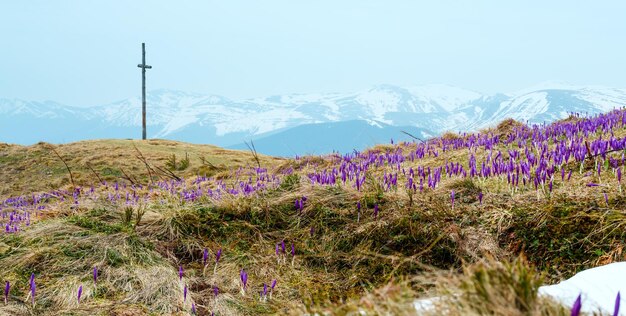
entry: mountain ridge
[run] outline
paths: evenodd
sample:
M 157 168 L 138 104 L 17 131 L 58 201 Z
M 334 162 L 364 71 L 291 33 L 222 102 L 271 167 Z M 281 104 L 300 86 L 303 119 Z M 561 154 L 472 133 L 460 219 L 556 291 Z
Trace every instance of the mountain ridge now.
M 592 86 L 576 86 L 559 83 L 544 83 L 515 93 L 484 94 L 444 84 L 436 84 L 406 87 L 387 84 L 377 85 L 361 91 L 344 93 L 300 93 L 236 100 L 219 95 L 196 93 L 165 89 L 159 89 L 148 92 L 148 137 L 214 144 L 225 147 L 236 146 L 246 140 L 255 140 L 304 125 L 310 127 L 336 125 L 335 129 L 343 133 L 347 121 L 380 122 L 381 135 L 399 127 L 411 126 L 433 136 L 448 131 L 469 131 L 490 126 L 506 118 L 532 123 L 548 122 L 564 118 L 573 112 L 592 114 L 626 106 L 626 89 Z M 22 144 L 35 143 L 39 141 L 62 142 L 92 138 L 137 137 L 141 124 L 141 102 L 138 96 L 106 104 L 89 107 L 74 107 L 51 101 L 38 102 L 13 99 L 0 99 L 0 141 Z M 325 153 L 338 149 L 328 147 Z M 398 141 L 404 136 L 398 134 Z

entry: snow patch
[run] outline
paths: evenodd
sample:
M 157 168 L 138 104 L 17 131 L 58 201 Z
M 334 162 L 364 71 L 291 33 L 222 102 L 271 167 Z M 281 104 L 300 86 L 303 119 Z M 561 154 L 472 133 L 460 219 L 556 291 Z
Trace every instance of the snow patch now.
M 571 308 L 580 293 L 581 297 L 581 311 L 590 314 L 596 312 L 612 315 L 614 310 L 617 293 L 621 292 L 621 308 L 618 316 L 626 316 L 626 298 L 624 298 L 626 293 L 626 262 L 618 262 L 582 271 L 566 280 L 554 285 L 541 286 L 538 291 L 538 295 L 545 296 L 549 296 L 566 307 Z M 418 299 L 414 301 L 414 307 L 418 314 L 430 311 L 435 307 L 435 303 L 441 300 L 441 296 L 428 298 Z
M 621 292 L 622 299 L 621 304 L 622 308 L 619 315 L 626 316 L 626 299 L 623 298 L 626 294 L 626 262 L 618 262 L 586 270 L 576 274 L 571 278 L 555 285 L 542 286 L 539 290 L 539 294 L 549 296 L 566 306 L 572 306 L 579 294 L 581 294 L 582 302 L 582 307 L 581 311 L 588 313 L 599 311 L 603 313 L 612 314 L 614 309 L 615 302 L 618 291 Z

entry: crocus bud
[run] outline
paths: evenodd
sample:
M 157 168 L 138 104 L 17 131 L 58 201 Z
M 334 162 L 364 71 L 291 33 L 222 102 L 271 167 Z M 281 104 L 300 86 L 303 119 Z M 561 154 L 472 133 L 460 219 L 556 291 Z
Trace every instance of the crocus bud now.
M 582 303 L 581 302 L 581 294 L 579 294 L 577 298 L 572 307 L 571 312 L 571 316 L 579 316 L 581 308 Z
M 9 281 L 6 281 L 4 292 L 4 296 L 5 304 L 9 303 L 8 302 L 8 298 L 11 286 Z
M 248 277 L 247 273 L 243 268 L 240 272 L 240 278 L 242 285 L 244 292 L 247 286 L 247 283 Z
M 82 285 L 80 286 L 79 286 L 77 294 L 77 300 L 80 305 L 80 303 L 81 297 L 83 289 Z
M 216 256 L 216 264 L 219 261 L 222 253 L 222 249 L 221 248 L 217 251 Z
M 451 192 L 451 200 L 452 208 L 454 208 L 455 200 L 455 192 L 453 189 Z

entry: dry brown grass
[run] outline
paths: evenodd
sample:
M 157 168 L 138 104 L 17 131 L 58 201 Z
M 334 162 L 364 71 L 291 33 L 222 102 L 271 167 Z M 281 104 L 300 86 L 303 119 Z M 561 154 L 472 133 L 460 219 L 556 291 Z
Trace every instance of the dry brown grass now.
M 70 184 L 69 177 L 64 165 L 51 150 L 53 146 L 68 164 L 74 175 L 76 184 L 82 186 L 100 182 L 97 177 L 107 181 L 121 181 L 126 182 L 124 173 L 143 183 L 148 183 L 148 171 L 138 156 L 135 145 L 151 165 L 165 168 L 167 159 L 173 154 L 180 158 L 188 154 L 191 161 L 190 167 L 183 171 L 174 171 L 178 176 L 206 175 L 210 176 L 218 172 L 227 172 L 233 168 L 257 165 L 251 153 L 245 151 L 229 150 L 209 145 L 201 145 L 157 139 L 144 141 L 114 139 L 116 140 L 93 140 L 57 145 L 41 142 L 31 146 L 24 146 L 3 144 L 0 148 L 0 178 L 6 179 L 0 183 L 0 196 L 18 195 L 58 188 Z M 285 159 L 260 155 L 261 166 L 271 168 Z M 89 169 L 89 165 L 97 172 L 97 176 Z
M 316 312 L 350 316 L 365 310 L 369 315 L 411 315 L 413 298 L 448 295 L 435 313 L 458 315 L 561 315 L 560 307 L 532 296 L 539 282 L 555 282 L 580 270 L 626 258 L 623 250 L 626 238 L 626 198 L 606 171 L 601 179 L 578 171 L 580 166 L 564 166 L 575 171 L 569 183 L 556 179 L 553 193 L 528 187 L 511 190 L 504 177 L 472 180 L 444 176 L 437 189 L 428 189 L 410 198 L 401 181 L 399 188 L 383 193 L 379 177 L 391 167 L 373 167 L 361 192 L 349 185 L 323 186 L 311 184 L 306 174 L 332 166 L 336 156 L 284 160 L 265 157 L 261 164 L 280 174 L 294 169 L 283 185 L 246 197 L 202 198 L 191 203 L 157 190 L 152 193 L 140 225 L 122 224 L 124 206 L 101 201 L 83 201 L 79 207 L 72 207 L 70 200 L 53 205 L 23 233 L 0 237 L 0 278 L 16 280 L 15 299 L 0 310 L 5 313 L 112 314 L 116 315 L 188 313 L 192 299 L 203 316 L 214 310 L 222 315 L 296 314 Z M 89 170 L 79 167 L 89 161 L 99 171 L 124 163 L 124 170 L 145 180 L 145 166 L 135 157 L 131 141 L 97 141 L 60 146 L 58 150 L 76 170 L 78 181 L 94 182 Z M 183 175 L 193 175 L 200 162 L 193 154 L 204 154 L 213 166 L 212 175 L 231 184 L 235 167 L 256 165 L 250 154 L 204 146 L 155 141 L 142 143 L 140 149 L 152 164 L 164 163 L 168 155 L 190 153 L 193 165 Z M 43 154 L 43 144 L 29 147 L 3 146 L 0 162 L 13 161 L 24 169 L 14 187 L 6 186 L 3 192 L 25 192 L 27 185 L 48 162 L 59 171 L 32 188 L 36 191 L 51 185 L 68 185 L 62 163 Z M 102 292 L 85 287 L 85 302 L 78 307 L 73 298 L 76 285 L 89 280 L 92 265 L 102 264 Z M 467 164 L 468 149 L 445 152 L 411 163 L 404 166 L 440 166 L 447 160 Z M 33 271 L 41 278 L 41 292 L 35 310 L 24 303 L 28 277 Z M 276 258 L 273 247 L 283 239 L 296 247 L 297 257 Z M 204 247 L 213 253 L 222 247 L 224 255 L 217 267 L 200 265 Z M 270 301 L 259 301 L 258 291 L 275 278 L 279 283 Z M 185 267 L 185 281 L 189 288 L 189 300 L 183 305 L 182 286 L 176 274 L 179 264 Z M 244 295 L 240 292 L 239 271 L 244 267 L 249 274 L 250 290 Z M 392 152 L 411 149 L 405 145 L 379 145 L 371 151 Z M 301 214 L 295 210 L 294 200 L 303 196 L 309 197 Z M 451 208 L 450 189 L 457 191 L 457 203 Z M 603 181 L 603 187 L 588 188 L 584 184 Z M 375 203 L 380 207 L 379 216 L 374 220 L 372 210 Z M 516 144 L 500 145 L 503 155 Z M 359 218 L 356 212 L 357 200 L 364 205 Z M 221 293 L 214 299 L 212 285 L 218 285 Z M 13 176 L 17 169 L 12 167 L 0 171 Z M 485 193 L 482 206 L 476 199 L 479 192 Z M 603 193 L 610 194 L 609 206 L 604 202 Z M 516 259 L 523 252 L 527 261 Z M 486 154 L 482 151 L 476 155 L 479 160 Z M 518 125 L 508 122 L 503 129 Z

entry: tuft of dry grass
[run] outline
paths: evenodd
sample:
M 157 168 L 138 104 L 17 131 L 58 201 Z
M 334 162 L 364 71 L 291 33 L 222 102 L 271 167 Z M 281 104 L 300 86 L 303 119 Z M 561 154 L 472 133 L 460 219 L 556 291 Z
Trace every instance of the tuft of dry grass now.
M 140 240 L 130 232 L 121 231 L 116 233 L 108 234 L 81 227 L 61 219 L 54 219 L 40 222 L 31 228 L 9 238 L 3 238 L 4 250 L 0 258 L 1 278 L 7 280 L 15 280 L 12 287 L 13 296 L 9 305 L 0 306 L 0 310 L 8 313 L 17 307 L 26 308 L 34 312 L 55 312 L 71 311 L 86 315 L 111 308 L 116 304 L 146 304 L 151 312 L 168 313 L 179 309 L 182 288 L 178 286 L 176 273 L 148 244 Z M 35 274 L 38 287 L 34 309 L 30 305 L 27 283 L 31 273 Z M 79 285 L 83 285 L 82 305 L 78 305 L 76 295 Z M 94 284 L 91 273 L 94 266 L 100 271 L 98 283 Z

